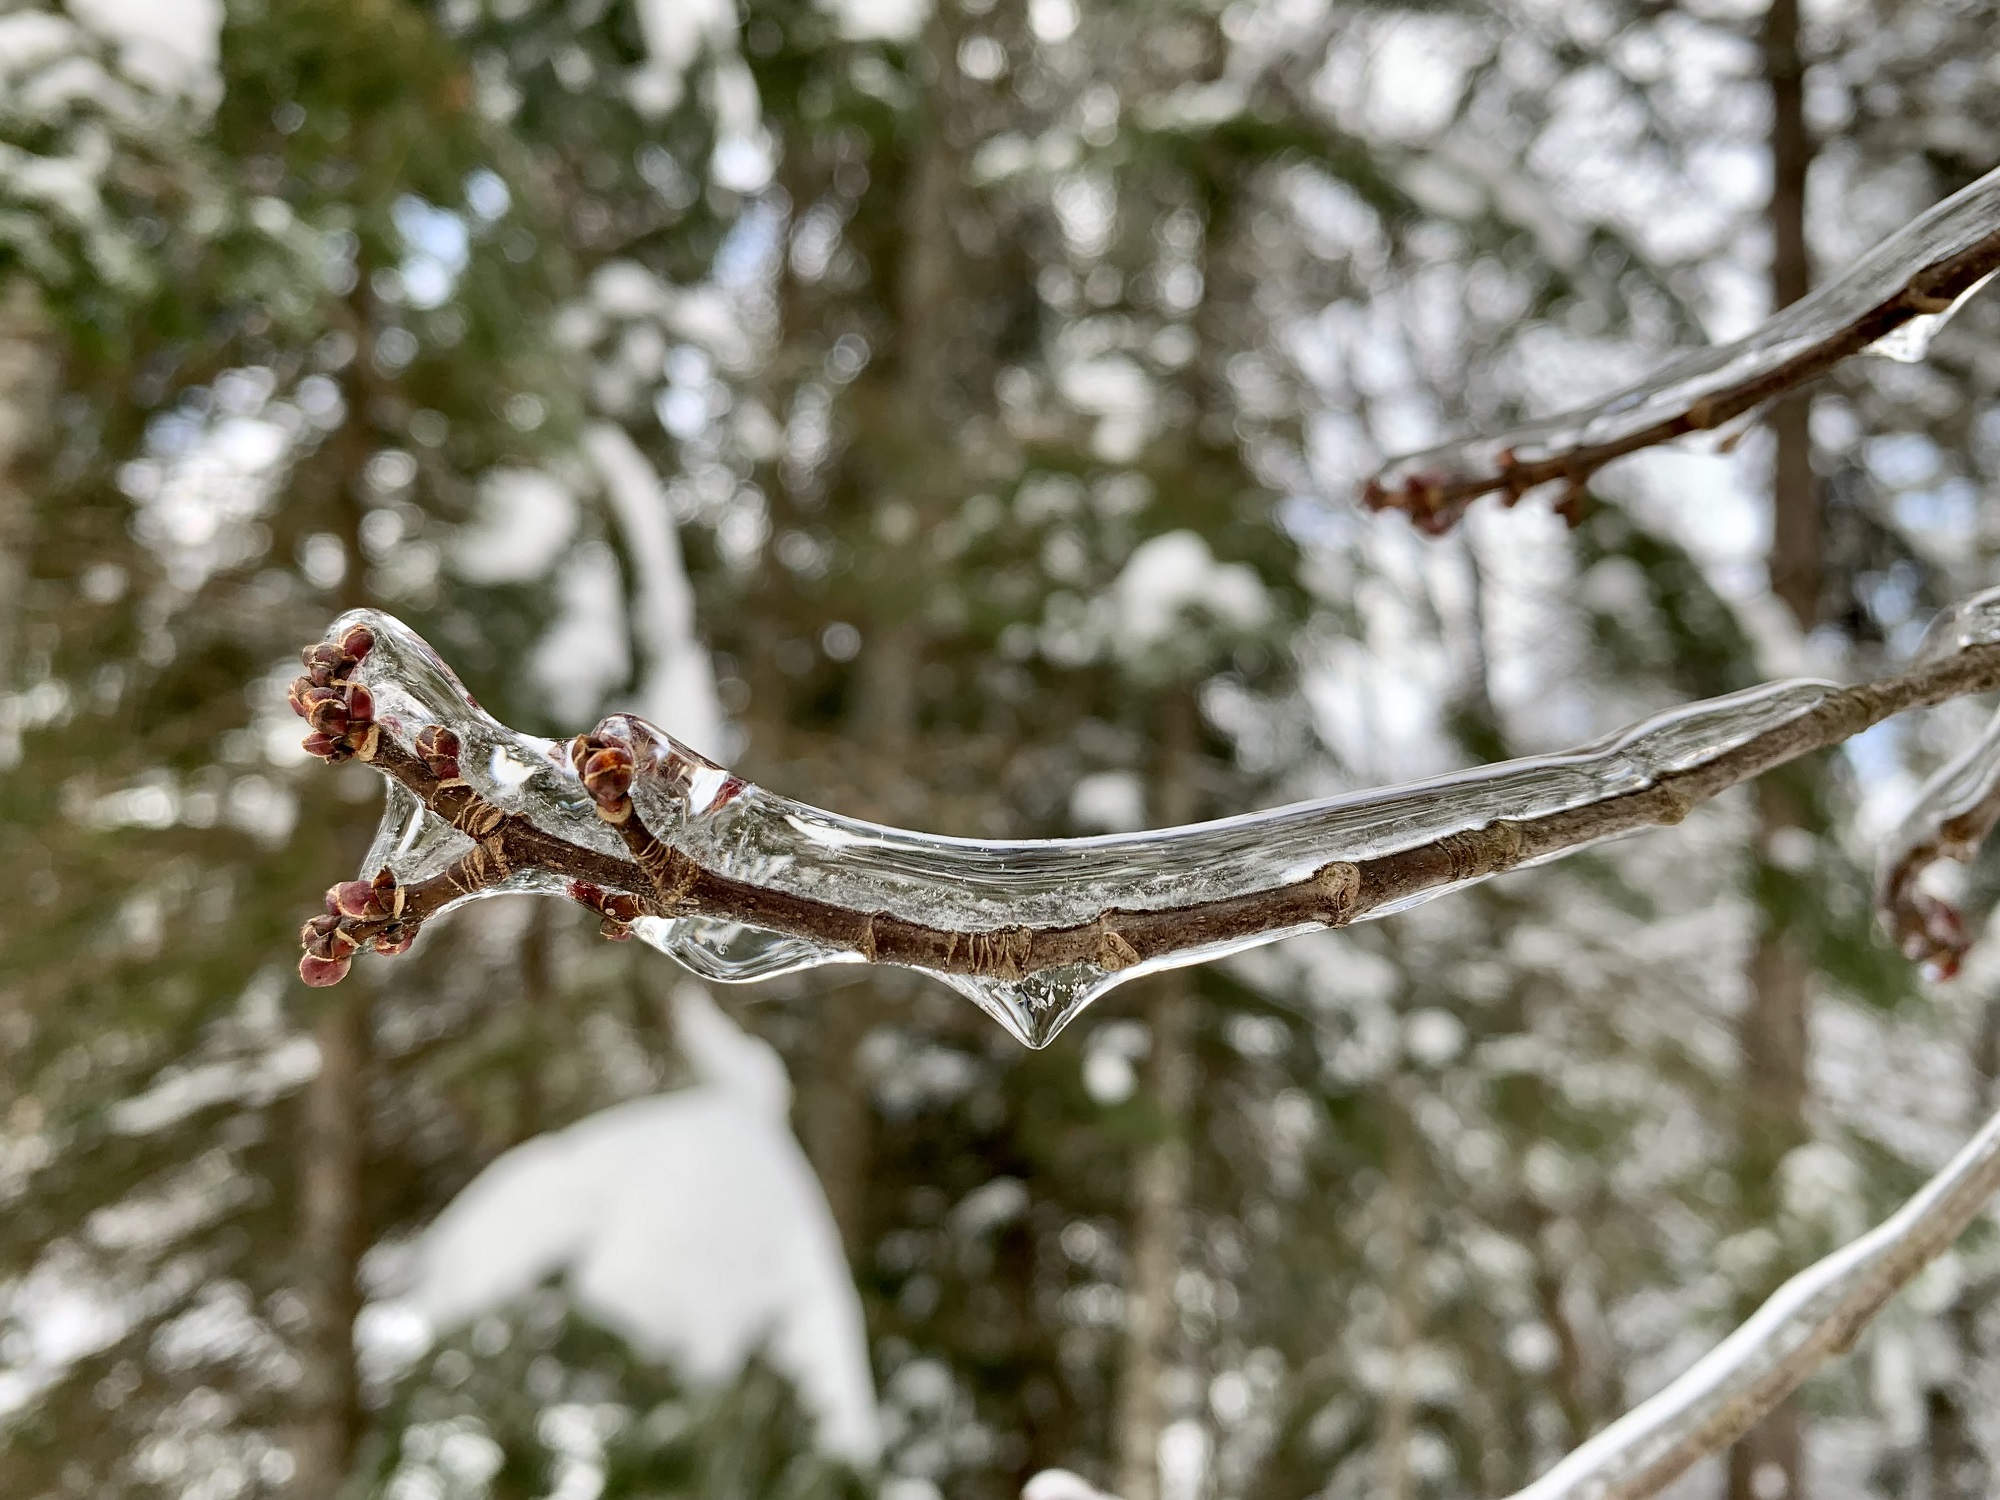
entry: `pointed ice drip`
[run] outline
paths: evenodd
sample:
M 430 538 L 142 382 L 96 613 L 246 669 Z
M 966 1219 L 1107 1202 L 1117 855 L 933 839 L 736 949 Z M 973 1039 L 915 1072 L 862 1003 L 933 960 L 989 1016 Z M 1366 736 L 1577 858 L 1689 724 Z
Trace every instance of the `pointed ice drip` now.
M 1969 287 L 1940 312 L 1916 316 L 1868 346 L 1866 352 L 1902 363 L 1919 363 L 1927 357 L 1932 342 L 1958 312 L 1993 280 L 1995 273 L 1989 273 Z
M 1370 482 L 1371 503 L 1400 503 L 1419 519 L 1446 526 L 1472 494 L 1503 487 L 1522 466 L 1571 460 L 1585 473 L 1617 456 L 1681 432 L 1710 429 L 1778 393 L 1794 361 L 1835 360 L 1866 346 L 1895 359 L 1921 359 L 1936 332 L 1988 279 L 1984 277 L 1941 310 L 1909 316 L 1906 295 L 1968 252 L 1977 252 L 2000 231 L 2000 171 L 1994 171 L 1939 204 L 1866 254 L 1844 274 L 1782 310 L 1740 341 L 1683 354 L 1643 380 L 1587 407 L 1523 425 L 1500 435 L 1454 441 L 1395 461 Z M 1869 345 L 1853 343 L 1874 322 L 1900 314 L 1905 320 Z M 1531 484 L 1564 477 L 1571 471 L 1559 469 L 1526 477 Z
M 975 841 L 914 832 L 846 818 L 745 783 L 642 720 L 620 716 L 604 727 L 635 749 L 634 805 L 652 833 L 711 873 L 842 908 L 977 936 L 1091 923 L 1109 913 L 1171 911 L 1305 881 L 1332 861 L 1367 860 L 1504 820 L 1520 822 L 1644 789 L 1664 774 L 1691 769 L 1813 708 L 1832 690 L 1830 683 L 1793 680 L 1665 712 L 1584 749 L 1180 828 L 1082 839 Z M 372 692 L 382 730 L 406 745 L 433 723 L 453 730 L 463 747 L 460 773 L 483 798 L 554 836 L 622 860 L 623 845 L 597 816 L 561 745 L 510 730 L 484 713 L 425 643 L 392 617 L 362 610 L 336 621 L 334 635 L 365 623 L 377 643 L 355 674 Z M 1203 961 L 1306 929 L 1306 925 L 1182 949 L 1116 970 L 1080 962 L 1011 977 L 935 972 L 1030 1046 L 1044 1045 L 1090 1000 L 1137 975 Z M 712 980 L 748 980 L 825 963 L 868 961 L 858 950 L 710 917 L 642 918 L 632 925 L 637 935 Z M 470 841 L 395 783 L 365 871 L 387 865 L 404 884 L 438 874 L 471 847 Z M 560 875 L 529 869 L 486 891 L 564 889 Z M 1440 886 L 1368 912 L 1378 917 L 1457 887 Z

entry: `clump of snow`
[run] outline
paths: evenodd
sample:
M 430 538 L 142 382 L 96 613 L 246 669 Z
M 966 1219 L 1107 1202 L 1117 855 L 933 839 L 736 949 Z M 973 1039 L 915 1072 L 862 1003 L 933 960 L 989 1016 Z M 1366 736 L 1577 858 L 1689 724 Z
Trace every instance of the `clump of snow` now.
M 1116 1497 L 1098 1489 L 1080 1476 L 1071 1471 L 1063 1469 L 1050 1469 L 1041 1471 L 1029 1479 L 1021 1493 L 1021 1500 L 1118 1500 Z
M 1154 536 L 1136 547 L 1107 594 L 1092 602 L 1084 643 L 1057 643 L 1065 652 L 1086 657 L 1102 647 L 1129 668 L 1143 672 L 1200 668 L 1240 637 L 1264 629 L 1273 614 L 1270 599 L 1256 572 L 1246 564 L 1218 562 L 1201 536 L 1189 529 Z
M 1079 779 L 1072 791 L 1070 802 L 1070 818 L 1079 829 L 1096 832 L 1129 832 L 1145 827 L 1145 796 L 1139 778 L 1130 771 L 1108 771 L 1090 774 Z
M 87 26 L 117 45 L 120 69 L 137 82 L 165 94 L 182 96 L 204 106 L 211 105 L 220 94 L 219 58 L 223 8 L 220 0 L 68 0 L 68 9 Z
M 478 584 L 521 583 L 540 578 L 549 571 L 575 534 L 578 518 L 577 500 L 560 481 L 542 470 L 502 467 L 481 478 L 475 517 L 454 536 L 452 552 L 453 568 L 463 579 Z
M 635 632 L 646 655 L 647 671 L 638 694 L 638 711 L 699 753 L 725 759 L 728 748 L 711 658 L 697 635 L 694 598 L 669 501 L 653 468 L 622 427 L 600 422 L 584 433 L 584 447 L 604 481 L 606 497 L 630 555 L 637 589 Z
M 914 39 L 928 19 L 932 8 L 930 0 L 821 0 L 820 8 L 833 17 L 842 36 L 851 41 L 883 40 L 900 42 Z
M 823 1192 L 787 1124 L 790 1084 L 777 1054 L 728 1020 L 698 986 L 679 991 L 675 1018 L 681 1048 L 700 1080 L 694 1087 L 618 1106 L 502 1154 L 447 1208 L 416 1245 L 414 1285 L 406 1302 L 438 1329 L 465 1325 L 560 1273 L 581 1308 L 690 1380 L 726 1383 L 759 1350 L 794 1381 L 827 1450 L 857 1462 L 872 1462 L 879 1449 L 878 1422 L 861 1310 Z

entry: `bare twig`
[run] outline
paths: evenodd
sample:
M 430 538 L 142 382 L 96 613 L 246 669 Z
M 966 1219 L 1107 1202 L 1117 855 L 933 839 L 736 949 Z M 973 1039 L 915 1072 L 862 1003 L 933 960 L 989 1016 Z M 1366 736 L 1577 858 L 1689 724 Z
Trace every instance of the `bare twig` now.
M 2000 266 L 2000 173 L 1992 173 L 1938 206 L 1868 254 L 1846 274 L 1782 310 L 1737 343 L 1682 355 L 1645 380 L 1583 410 L 1537 422 L 1491 439 L 1454 443 L 1400 460 L 1367 482 L 1361 498 L 1370 509 L 1405 511 L 1420 528 L 1440 533 L 1452 527 L 1475 498 L 1499 491 L 1510 506 L 1535 487 L 1558 482 L 1566 487 L 1558 508 L 1574 520 L 1584 487 L 1597 470 L 1617 458 L 1698 431 L 1711 430 L 1819 377 L 1913 319 L 1943 313 Z
M 1894 714 L 2000 686 L 2000 645 L 1976 644 L 1871 683 L 1831 690 L 1810 708 L 1691 768 L 1660 775 L 1646 787 L 1541 815 L 1464 829 L 1372 858 L 1330 859 L 1303 880 L 1211 900 L 1156 909 L 1107 908 L 1080 922 L 971 931 L 936 925 L 887 911 L 869 911 L 723 874 L 655 836 L 631 801 L 635 724 L 614 718 L 571 746 L 575 767 L 604 821 L 618 830 L 630 858 L 624 859 L 565 840 L 485 801 L 458 775 L 456 738 L 433 726 L 407 748 L 374 719 L 371 694 L 350 673 L 374 641 L 365 627 L 356 627 L 338 644 L 308 648 L 308 672 L 293 688 L 293 703 L 312 725 L 307 748 L 330 759 L 359 758 L 390 776 L 475 844 L 440 875 L 400 887 L 387 872 L 332 888 L 325 913 L 306 924 L 304 973 L 310 983 L 336 983 L 361 946 L 401 952 L 424 920 L 447 904 L 531 868 L 559 876 L 617 930 L 641 915 L 708 917 L 805 939 L 825 949 L 936 973 L 1015 980 L 1046 970 L 1085 964 L 1111 973 L 1175 954 L 1310 926 L 1338 927 L 1432 891 L 1542 861 L 1614 836 L 1680 821 L 1691 808 L 1770 768 L 1846 739 Z M 607 891 L 620 896 L 619 916 L 604 909 Z

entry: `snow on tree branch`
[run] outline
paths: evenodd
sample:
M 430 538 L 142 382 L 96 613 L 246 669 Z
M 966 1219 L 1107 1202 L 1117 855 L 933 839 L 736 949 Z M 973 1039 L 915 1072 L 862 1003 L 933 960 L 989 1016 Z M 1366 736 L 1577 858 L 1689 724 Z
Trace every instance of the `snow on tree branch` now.
M 1362 499 L 1372 509 L 1405 511 L 1419 527 L 1439 534 L 1453 527 L 1474 498 L 1500 491 L 1510 506 L 1531 489 L 1560 481 L 1567 487 L 1559 507 L 1571 513 L 1594 472 L 1616 458 L 1697 431 L 1711 430 L 1821 375 L 1853 354 L 1871 350 L 1905 362 L 1920 359 L 1946 320 L 2000 268 L 2000 170 L 1993 171 L 1943 202 L 1876 247 L 1844 274 L 1775 314 L 1741 341 L 1682 355 L 1649 377 L 1587 408 L 1530 423 L 1495 436 L 1456 441 L 1399 460 L 1368 481 Z
M 1582 750 L 1187 827 L 1110 837 L 984 843 L 865 824 L 747 784 L 638 717 L 617 715 L 566 745 L 517 733 L 485 714 L 426 643 L 390 616 L 359 610 L 338 620 L 291 691 L 315 755 L 367 761 L 391 781 L 385 816 L 359 879 L 335 886 L 302 934 L 306 982 L 336 984 L 362 947 L 401 953 L 425 921 L 470 897 L 520 890 L 569 895 L 599 912 L 609 937 L 639 936 L 710 979 L 747 980 L 826 963 L 888 963 L 927 972 L 966 994 L 1027 1045 L 1042 1046 L 1095 997 L 1138 974 L 1194 963 L 1294 933 L 1386 915 L 1461 886 L 1650 826 L 1670 824 L 1729 787 L 1907 710 L 2000 686 L 2000 589 L 1945 612 L 1905 671 L 1849 688 L 1801 678 L 1664 712 Z

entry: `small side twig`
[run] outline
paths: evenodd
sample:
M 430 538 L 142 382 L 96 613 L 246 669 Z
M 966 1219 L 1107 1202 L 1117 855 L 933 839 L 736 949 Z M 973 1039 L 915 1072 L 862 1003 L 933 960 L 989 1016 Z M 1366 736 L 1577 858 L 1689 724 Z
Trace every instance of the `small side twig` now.
M 1474 500 L 1497 491 L 1509 507 L 1534 488 L 1560 481 L 1565 488 L 1557 508 L 1574 526 L 1588 481 L 1612 460 L 1696 432 L 1713 430 L 1819 377 L 1916 317 L 1940 314 L 2000 266 L 2000 224 L 1968 246 L 1914 265 L 1892 293 L 1830 328 L 1815 325 L 1825 307 L 1838 304 L 1855 279 L 1881 274 L 1870 262 L 1780 312 L 1745 338 L 1719 350 L 1703 350 L 1670 363 L 1643 382 L 1582 410 L 1543 421 L 1491 440 L 1491 447 L 1451 444 L 1404 459 L 1366 482 L 1360 499 L 1368 509 L 1402 511 L 1421 529 L 1440 534 L 1453 528 Z M 1591 442 L 1581 437 L 1591 420 L 1616 413 L 1678 383 L 1686 384 L 1686 397 L 1653 422 Z M 1545 444 L 1548 450 L 1523 457 L 1523 448 Z M 1965 190 L 1966 195 L 1992 189 L 1983 182 Z M 1746 373 L 1731 380 L 1726 371 L 1742 365 Z M 1761 347 L 1773 351 L 1768 359 L 1755 358 Z M 1943 204 L 1927 220 L 1948 211 Z

